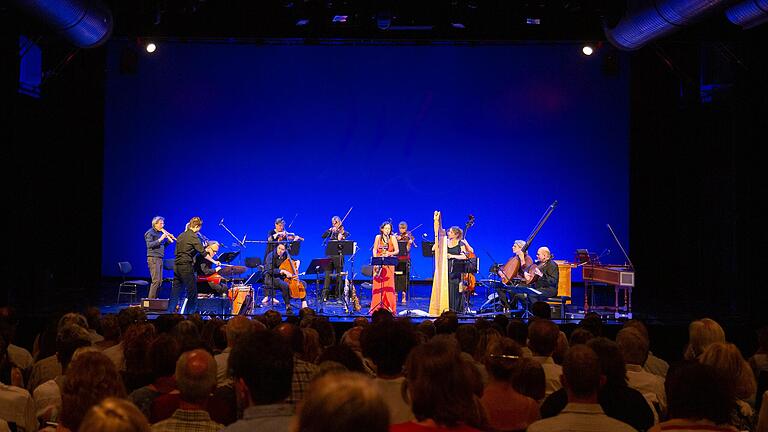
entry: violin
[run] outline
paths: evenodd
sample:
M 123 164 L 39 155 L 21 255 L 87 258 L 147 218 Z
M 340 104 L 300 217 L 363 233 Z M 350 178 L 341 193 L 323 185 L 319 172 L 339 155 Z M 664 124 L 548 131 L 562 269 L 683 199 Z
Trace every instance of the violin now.
M 292 260 L 289 255 L 280 265 L 278 269 L 284 270 L 291 275 L 286 277 L 289 288 L 291 298 L 304 298 L 306 295 L 306 289 L 303 283 L 299 280 L 298 273 L 296 266 L 297 261 Z
M 463 290 L 471 294 L 475 291 L 476 285 L 476 278 L 475 274 L 469 273 L 462 274 L 462 279 L 460 283 L 460 287 L 463 287 Z M 466 239 L 469 228 L 474 225 L 475 217 L 470 213 L 465 228 L 464 239 Z M 476 253 L 467 251 L 465 254 L 467 259 L 476 258 Z

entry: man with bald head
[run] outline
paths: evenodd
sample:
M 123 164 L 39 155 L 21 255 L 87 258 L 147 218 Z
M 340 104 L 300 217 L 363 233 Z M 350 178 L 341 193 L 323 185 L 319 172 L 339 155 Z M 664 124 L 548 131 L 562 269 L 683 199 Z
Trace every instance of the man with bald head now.
M 546 301 L 547 298 L 557 296 L 559 277 L 559 272 L 557 264 L 552 259 L 552 254 L 548 247 L 542 246 L 537 251 L 537 267 L 534 271 L 538 278 L 534 284 L 535 289 L 541 292 L 541 294 L 528 294 L 529 303 L 532 304 L 538 301 Z
M 219 354 L 214 357 L 217 364 L 217 386 L 222 386 L 231 385 L 232 383 L 228 368 L 228 359 L 231 351 L 237 341 L 254 332 L 256 328 L 253 321 L 244 316 L 235 316 L 227 322 L 224 328 L 227 341 L 227 347 Z
M 291 395 L 288 400 L 289 403 L 296 403 L 303 399 L 304 394 L 309 385 L 310 381 L 317 370 L 317 366 L 301 359 L 300 356 L 303 352 L 304 340 L 303 334 L 300 328 L 294 324 L 286 323 L 282 323 L 273 329 L 291 348 L 293 352 L 294 363 Z
M 214 359 L 206 350 L 196 349 L 182 354 L 176 364 L 175 376 L 180 394 L 179 406 L 170 418 L 157 423 L 152 426 L 152 432 L 170 432 L 187 431 L 212 432 L 221 430 L 224 426 L 211 420 L 209 413 L 205 410 L 205 406 L 211 393 L 216 387 L 216 363 Z

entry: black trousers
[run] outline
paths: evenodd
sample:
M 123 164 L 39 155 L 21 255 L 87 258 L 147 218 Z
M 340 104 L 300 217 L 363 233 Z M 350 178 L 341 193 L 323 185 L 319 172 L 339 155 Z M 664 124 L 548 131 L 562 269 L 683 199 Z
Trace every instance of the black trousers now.
M 333 265 L 333 271 L 326 271 L 325 274 L 323 289 L 321 294 L 323 300 L 327 297 L 333 276 L 333 272 L 334 270 L 336 274 L 336 294 L 339 299 L 342 295 L 342 288 L 344 285 L 342 272 L 344 267 L 344 256 L 333 255 L 335 256 L 329 256 Z
M 271 278 L 268 283 L 265 281 L 264 289 L 266 294 L 274 297 L 275 293 L 274 294 L 275 289 L 280 290 L 282 295 L 283 301 L 286 307 L 290 306 L 290 302 L 291 298 L 290 295 L 289 284 L 283 280 L 275 278 Z M 304 286 L 306 291 L 306 286 L 305 282 L 301 281 Z M 300 299 L 304 300 L 306 297 Z
M 399 261 L 395 269 L 397 273 L 398 272 L 402 272 L 402 274 L 395 274 L 395 288 L 398 293 L 402 292 L 406 292 L 408 284 L 409 276 L 409 263 L 406 261 Z
M 464 310 L 464 304 L 465 296 L 459 292 L 459 287 L 461 280 L 459 277 L 454 279 L 449 279 L 448 283 L 449 297 L 449 310 L 454 311 L 461 314 Z
M 185 313 L 191 314 L 197 312 L 197 288 L 194 270 L 191 266 L 174 266 L 174 277 L 167 311 L 174 314 L 179 301 L 182 287 L 186 293 L 187 303 Z

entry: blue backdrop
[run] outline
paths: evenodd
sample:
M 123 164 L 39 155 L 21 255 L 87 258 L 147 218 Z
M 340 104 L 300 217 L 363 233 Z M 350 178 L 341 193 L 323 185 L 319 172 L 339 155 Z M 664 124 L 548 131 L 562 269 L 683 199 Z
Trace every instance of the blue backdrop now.
M 432 234 L 432 211 L 442 209 L 445 226 L 463 225 L 471 212 L 477 219 L 467 238 L 480 256 L 483 273 L 488 269 L 488 252 L 501 262 L 509 258 L 513 241 L 525 238 L 552 200 L 560 203 L 533 246 L 548 245 L 557 258 L 572 259 L 576 248 L 615 250 L 606 261 L 623 262 L 604 224 L 611 223 L 626 246 L 628 218 L 628 67 L 622 55 L 618 75 L 603 74 L 600 54 L 585 58 L 576 44 L 484 45 L 334 45 L 161 43 L 154 54 L 141 53 L 135 72 L 122 74 L 119 63 L 127 42 L 115 41 L 110 46 L 106 100 L 103 230 L 103 275 L 117 275 L 117 261 L 132 261 L 137 275 L 148 276 L 143 236 L 153 216 L 162 215 L 170 232 L 179 233 L 192 215 L 204 218 L 203 234 L 234 249 L 233 240 L 218 224 L 221 219 L 240 237 L 263 240 L 278 215 L 290 220 L 299 213 L 291 229 L 306 238 L 300 256 L 303 262 L 322 255 L 320 234 L 330 225 L 330 218 L 354 207 L 345 225 L 361 247 L 359 263 L 364 261 L 382 220 L 407 220 L 412 227 L 424 223 L 415 235 Z M 413 261 L 416 276 L 431 277 L 433 263 L 418 252 Z M 263 246 L 249 246 L 243 256 L 263 256 Z

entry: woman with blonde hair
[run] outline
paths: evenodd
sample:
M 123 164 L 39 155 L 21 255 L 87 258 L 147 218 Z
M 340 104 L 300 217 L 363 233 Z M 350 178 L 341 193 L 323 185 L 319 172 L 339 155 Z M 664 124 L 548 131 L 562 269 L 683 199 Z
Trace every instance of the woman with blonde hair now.
M 684 356 L 686 360 L 692 360 L 701 355 L 710 344 L 718 342 L 726 342 L 725 333 L 721 326 L 715 321 L 708 318 L 694 321 L 689 325 L 689 341 Z
M 731 343 L 711 343 L 698 358 L 700 363 L 712 366 L 721 372 L 730 386 L 736 398 L 736 408 L 731 416 L 731 425 L 735 426 L 740 430 L 753 430 L 756 423 L 756 411 L 750 406 L 754 403 L 757 385 L 755 378 L 749 365 L 737 347 Z
M 87 412 L 80 425 L 78 432 L 98 432 L 102 431 L 119 432 L 150 432 L 150 427 L 148 421 L 135 405 L 128 401 L 118 398 L 110 397 L 103 400 L 98 404 L 94 406 Z

